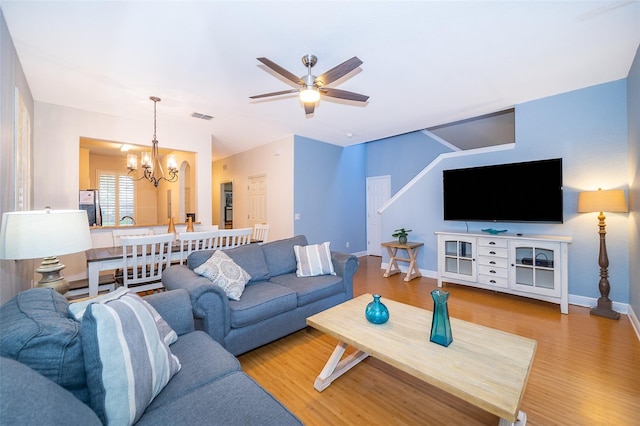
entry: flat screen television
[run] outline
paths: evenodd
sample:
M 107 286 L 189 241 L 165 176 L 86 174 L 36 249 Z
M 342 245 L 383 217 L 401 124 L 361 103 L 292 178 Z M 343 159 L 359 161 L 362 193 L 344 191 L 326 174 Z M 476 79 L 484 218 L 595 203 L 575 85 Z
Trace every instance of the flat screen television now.
M 444 220 L 465 221 L 517 222 L 563 223 L 563 199 L 562 158 L 553 159 L 449 170 L 443 170 L 443 192 Z

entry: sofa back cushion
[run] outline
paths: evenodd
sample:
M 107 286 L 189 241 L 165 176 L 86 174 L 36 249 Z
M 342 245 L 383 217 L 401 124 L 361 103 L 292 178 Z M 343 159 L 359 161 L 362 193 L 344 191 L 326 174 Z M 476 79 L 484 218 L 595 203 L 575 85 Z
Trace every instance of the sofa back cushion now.
M 83 402 L 88 403 L 89 399 L 80 331 L 82 325 L 68 313 L 68 301 L 54 289 L 34 288 L 20 293 L 0 307 L 0 355 L 19 361 L 68 390 Z
M 295 272 L 297 268 L 296 256 L 293 247 L 296 245 L 305 246 L 308 244 L 305 235 L 299 235 L 287 239 L 277 240 L 272 242 L 266 243 L 261 246 L 264 253 L 264 257 L 267 265 L 270 272 L 271 276 L 276 276 Z
M 252 278 L 247 282 L 247 286 L 255 282 L 268 280 L 272 274 L 269 268 L 268 268 L 262 248 L 260 244 L 249 244 L 229 249 L 224 251 L 234 262 L 248 273 Z
M 261 245 L 257 244 L 248 244 L 225 250 L 223 252 L 239 266 L 250 275 L 251 279 L 246 283 L 249 285 L 255 282 L 268 280 L 272 274 L 271 274 L 266 262 Z M 215 250 L 199 250 L 191 253 L 187 259 L 187 265 L 192 271 L 211 258 Z

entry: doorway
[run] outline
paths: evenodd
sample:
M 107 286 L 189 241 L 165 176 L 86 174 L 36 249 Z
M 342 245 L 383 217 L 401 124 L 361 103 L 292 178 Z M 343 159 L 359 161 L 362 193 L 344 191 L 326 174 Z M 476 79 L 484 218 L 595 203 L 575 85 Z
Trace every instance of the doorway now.
M 380 207 L 390 199 L 390 175 L 371 177 L 366 178 L 366 186 L 367 242 L 367 255 L 382 256 L 381 244 L 382 240 L 381 229 L 381 216 L 377 212 Z
M 220 217 L 222 222 L 220 227 L 224 229 L 233 229 L 233 186 L 232 182 L 221 182 L 220 195 L 221 197 L 220 202 L 221 210 Z

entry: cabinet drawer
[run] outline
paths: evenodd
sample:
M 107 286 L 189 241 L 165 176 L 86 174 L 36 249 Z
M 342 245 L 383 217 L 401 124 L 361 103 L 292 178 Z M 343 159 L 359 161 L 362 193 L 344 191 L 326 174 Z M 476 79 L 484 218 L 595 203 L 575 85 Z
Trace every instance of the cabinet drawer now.
M 479 264 L 478 269 L 479 274 L 487 275 L 488 276 L 501 277 L 506 278 L 508 275 L 508 270 L 507 268 L 503 268 L 495 267 L 484 265 L 480 265 Z
M 481 265 L 486 265 L 491 267 L 506 268 L 508 267 L 508 259 L 504 257 L 492 256 L 478 256 L 478 263 Z
M 490 275 L 479 274 L 478 279 L 479 283 L 486 285 L 503 288 L 508 288 L 508 280 L 506 277 L 488 276 Z
M 481 237 L 477 239 L 480 246 L 486 246 L 500 248 L 507 248 L 508 241 L 505 239 L 486 237 Z
M 478 255 L 481 256 L 490 256 L 504 258 L 506 259 L 508 256 L 508 252 L 506 248 L 496 248 L 492 247 L 480 246 L 478 249 Z

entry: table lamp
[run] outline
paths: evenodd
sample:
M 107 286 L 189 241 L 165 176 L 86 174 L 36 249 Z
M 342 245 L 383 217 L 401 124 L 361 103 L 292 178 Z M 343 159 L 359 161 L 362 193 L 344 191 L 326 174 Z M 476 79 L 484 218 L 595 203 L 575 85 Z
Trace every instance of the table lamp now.
M 599 189 L 596 191 L 587 191 L 579 193 L 578 202 L 578 213 L 598 212 L 600 243 L 598 260 L 600 268 L 600 272 L 599 289 L 601 296 L 598 300 L 597 306 L 591 309 L 590 314 L 613 319 L 619 319 L 619 313 L 612 309 L 612 302 L 609 298 L 610 288 L 610 284 L 608 278 L 608 270 L 609 262 L 606 248 L 605 235 L 605 216 L 603 212 L 627 212 L 627 204 L 624 192 L 623 190 L 605 190 Z
M 89 227 L 87 212 L 83 210 L 53 210 L 48 207 L 43 210 L 11 212 L 3 213 L 0 231 L 0 259 L 9 259 L 14 260 L 43 258 L 41 265 L 35 270 L 43 276 L 35 287 L 53 288 L 63 295 L 69 290 L 69 284 L 59 272 L 66 266 L 59 262 L 56 256 L 84 251 L 92 247 L 92 242 Z

